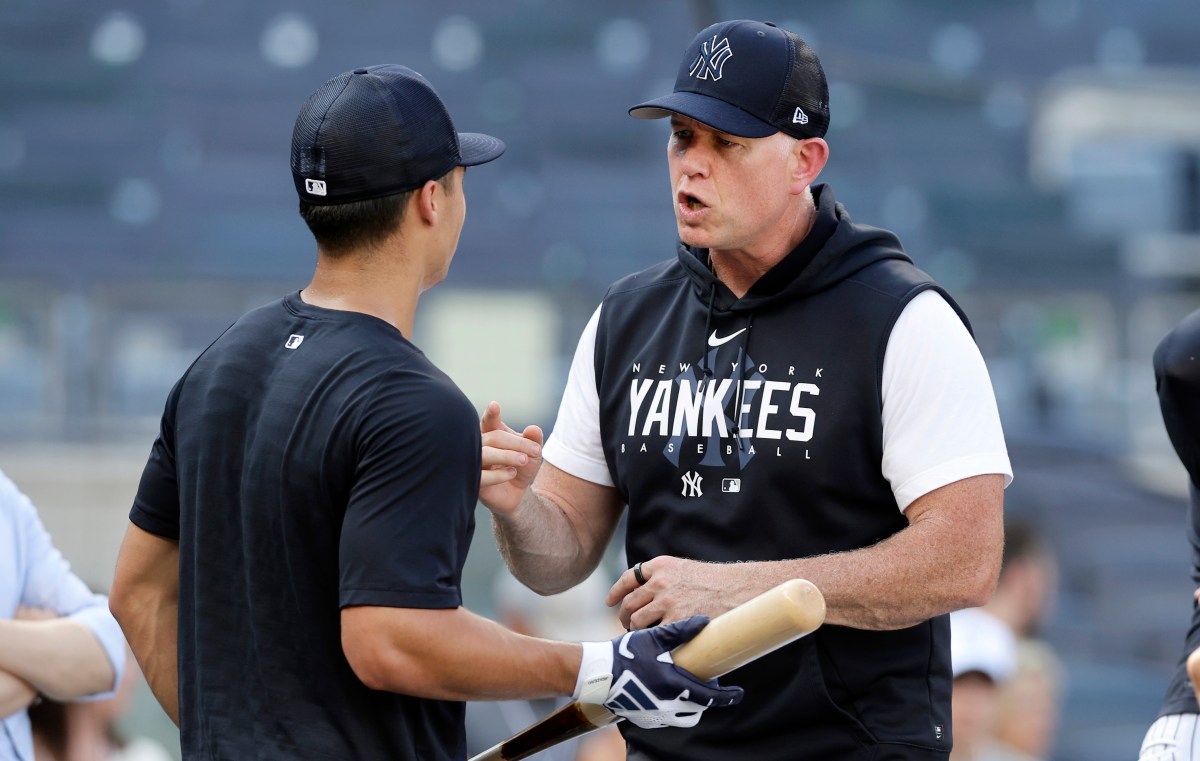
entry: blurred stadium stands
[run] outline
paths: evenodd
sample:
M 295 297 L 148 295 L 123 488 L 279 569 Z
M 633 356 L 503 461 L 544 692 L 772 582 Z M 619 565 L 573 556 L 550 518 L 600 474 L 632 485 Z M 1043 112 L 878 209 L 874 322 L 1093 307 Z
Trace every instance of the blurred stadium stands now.
M 674 240 L 663 153 L 666 126 L 628 119 L 627 107 L 670 89 L 683 46 L 700 27 L 721 16 L 773 19 L 811 40 L 831 80 L 831 161 L 824 175 L 857 220 L 897 230 L 916 261 L 961 297 L 994 378 L 1017 469 L 1007 508 L 1045 526 L 1064 564 L 1059 599 L 1046 633 L 1066 658 L 1070 680 L 1057 761 L 1132 759 L 1160 700 L 1185 632 L 1190 594 L 1181 471 L 1170 455 L 1153 396 L 1150 351 L 1172 323 L 1200 304 L 1200 20 L 1194 0 L 1098 0 L 757 2 L 554 3 L 547 0 L 454 3 L 173 0 L 97 3 L 9 0 L 0 6 L 0 465 L 36 498 L 67 553 L 104 583 L 116 546 L 62 501 L 96 499 L 119 526 L 168 388 L 196 354 L 241 311 L 306 284 L 315 250 L 296 211 L 287 158 L 292 121 L 301 101 L 327 77 L 363 64 L 401 62 L 426 74 L 446 99 L 460 129 L 495 133 L 510 145 L 501 162 L 468 172 L 468 221 L 449 280 L 424 301 L 417 340 L 477 401 L 513 399 L 515 420 L 551 424 L 575 337 L 611 279 L 672 255 Z M 484 529 L 468 570 L 480 590 L 497 562 Z M 104 478 L 120 482 L 99 492 L 63 490 L 62 480 Z M 112 469 L 70 466 L 69 459 L 111 457 L 123 453 Z

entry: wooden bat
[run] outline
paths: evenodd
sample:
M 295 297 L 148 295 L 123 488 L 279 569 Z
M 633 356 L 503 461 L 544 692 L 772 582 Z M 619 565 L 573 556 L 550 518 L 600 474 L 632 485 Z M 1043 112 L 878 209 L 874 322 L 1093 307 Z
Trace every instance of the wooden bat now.
M 671 651 L 675 663 L 703 680 L 716 678 L 815 631 L 824 621 L 826 611 L 824 599 L 817 587 L 807 580 L 792 579 L 713 619 L 697 636 Z M 573 701 L 505 741 L 474 757 L 469 761 L 517 761 L 552 746 L 621 720 L 601 705 Z

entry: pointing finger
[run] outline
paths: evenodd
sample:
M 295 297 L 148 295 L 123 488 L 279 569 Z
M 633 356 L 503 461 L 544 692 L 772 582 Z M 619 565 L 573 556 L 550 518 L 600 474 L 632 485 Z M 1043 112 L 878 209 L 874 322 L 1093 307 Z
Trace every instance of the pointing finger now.
M 500 406 L 495 400 L 488 403 L 481 420 L 481 432 L 486 433 L 499 428 L 502 424 L 500 413 Z

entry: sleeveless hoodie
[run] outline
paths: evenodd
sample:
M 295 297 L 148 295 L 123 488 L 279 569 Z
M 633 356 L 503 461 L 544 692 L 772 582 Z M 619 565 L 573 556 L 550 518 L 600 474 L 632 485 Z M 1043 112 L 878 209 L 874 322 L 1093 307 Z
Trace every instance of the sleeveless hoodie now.
M 814 187 L 818 216 L 807 239 L 738 299 L 710 271 L 707 251 L 680 245 L 676 257 L 616 282 L 605 296 L 597 330 L 595 361 L 603 446 L 615 487 L 629 507 L 626 550 L 630 564 L 664 554 L 712 562 L 783 560 L 857 549 L 876 543 L 908 526 L 882 473 L 881 389 L 883 358 L 892 326 L 907 303 L 921 291 L 937 289 L 967 323 L 956 303 L 927 275 L 915 267 L 892 232 L 854 224 L 827 185 Z M 698 761 L 741 759 L 761 761 L 944 761 L 951 746 L 949 617 L 943 616 L 898 631 L 866 631 L 831 625 L 722 678 L 746 689 L 740 706 L 707 712 L 697 727 L 685 730 L 624 728 L 634 758 Z

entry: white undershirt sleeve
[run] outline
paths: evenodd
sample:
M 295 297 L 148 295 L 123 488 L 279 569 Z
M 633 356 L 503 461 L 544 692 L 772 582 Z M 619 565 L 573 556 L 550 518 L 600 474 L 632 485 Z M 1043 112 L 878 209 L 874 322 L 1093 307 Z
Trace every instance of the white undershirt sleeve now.
M 543 448 L 543 458 L 561 470 L 582 479 L 604 486 L 613 486 L 602 445 L 599 418 L 599 404 L 594 362 L 597 328 L 601 307 L 597 307 L 581 334 L 571 366 L 555 424 Z
M 894 325 L 886 349 L 882 374 L 883 474 L 891 485 L 901 512 L 922 495 L 959 480 L 982 474 L 1004 474 L 1006 487 L 1013 478 L 990 377 L 979 351 L 963 322 L 937 291 L 924 291 L 909 302 Z

